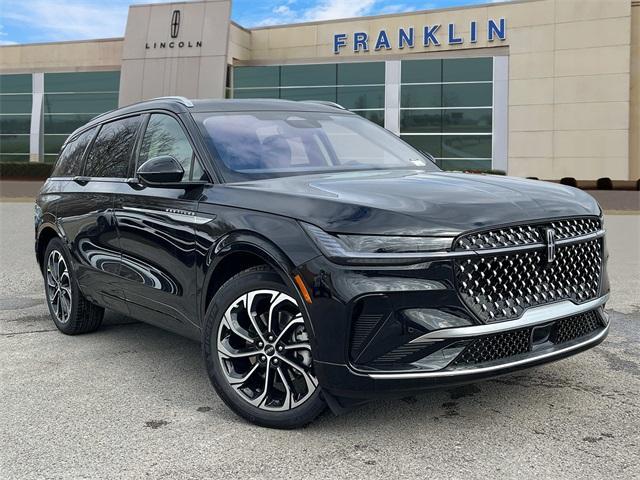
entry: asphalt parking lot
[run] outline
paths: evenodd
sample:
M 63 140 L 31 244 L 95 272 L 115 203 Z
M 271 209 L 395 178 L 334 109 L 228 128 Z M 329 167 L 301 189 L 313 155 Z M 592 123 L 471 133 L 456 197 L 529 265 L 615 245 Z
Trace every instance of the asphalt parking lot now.
M 0 203 L 0 478 L 296 478 L 551 478 L 640 478 L 640 215 L 607 215 L 606 220 L 610 258 L 612 330 L 607 340 L 597 348 L 563 361 L 491 381 L 392 401 L 377 401 L 339 418 L 328 413 L 305 429 L 294 431 L 269 430 L 250 425 L 231 413 L 211 390 L 196 343 L 124 317 L 108 315 L 105 326 L 95 334 L 68 338 L 56 331 L 46 309 L 41 280 L 33 255 L 32 203 Z

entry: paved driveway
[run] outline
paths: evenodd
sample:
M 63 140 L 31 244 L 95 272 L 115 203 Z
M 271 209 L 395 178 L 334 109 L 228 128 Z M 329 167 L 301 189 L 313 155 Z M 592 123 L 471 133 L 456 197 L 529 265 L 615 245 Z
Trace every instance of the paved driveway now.
M 108 315 L 106 325 L 95 334 L 69 338 L 55 331 L 44 305 L 41 281 L 32 254 L 32 204 L 0 202 L 0 478 L 293 478 L 484 478 L 640 478 L 640 217 L 631 215 L 607 216 L 613 296 L 609 306 L 613 324 L 610 336 L 600 347 L 563 361 L 483 383 L 391 401 L 378 401 L 339 418 L 328 414 L 301 431 L 275 431 L 252 426 L 232 414 L 214 394 L 204 372 L 198 344 L 120 316 Z

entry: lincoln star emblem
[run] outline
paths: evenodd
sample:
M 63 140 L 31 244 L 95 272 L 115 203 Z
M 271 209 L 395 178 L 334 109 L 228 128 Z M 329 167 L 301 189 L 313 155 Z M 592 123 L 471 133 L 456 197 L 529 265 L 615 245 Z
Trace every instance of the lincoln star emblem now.
M 555 261 L 556 253 L 556 245 L 555 230 L 550 228 L 546 230 L 547 254 L 547 263 L 551 263 Z
M 172 14 L 171 23 L 171 38 L 177 38 L 178 36 L 180 24 L 180 19 L 181 15 L 180 10 L 174 10 Z

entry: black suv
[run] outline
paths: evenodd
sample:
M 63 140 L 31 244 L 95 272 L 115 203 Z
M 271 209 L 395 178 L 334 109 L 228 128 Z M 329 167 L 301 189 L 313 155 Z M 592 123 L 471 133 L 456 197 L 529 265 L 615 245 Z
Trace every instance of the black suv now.
M 609 292 L 602 213 L 594 198 L 578 190 L 550 183 L 497 176 L 441 172 L 429 159 L 386 130 L 333 104 L 268 100 L 193 100 L 170 96 L 135 104 L 97 117 L 71 135 L 63 147 L 51 177 L 44 185 L 36 202 L 36 256 L 43 273 L 48 306 L 55 325 L 67 335 L 96 331 L 107 308 L 201 341 L 208 376 L 223 401 L 238 414 L 263 426 L 293 428 L 311 421 L 328 406 L 336 413 L 375 396 L 396 395 L 482 379 L 566 357 L 599 344 L 609 332 L 604 307 Z

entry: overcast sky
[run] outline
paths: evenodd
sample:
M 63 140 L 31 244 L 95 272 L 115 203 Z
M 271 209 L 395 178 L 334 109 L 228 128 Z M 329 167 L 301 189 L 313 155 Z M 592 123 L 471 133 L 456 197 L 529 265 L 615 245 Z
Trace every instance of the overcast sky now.
M 162 0 L 0 0 L 0 45 L 12 44 L 116 37 L 123 36 L 129 4 L 150 3 L 162 3 Z M 292 0 L 233 0 L 232 19 L 247 27 L 288 23 L 420 10 L 491 2 L 491 0 Z

